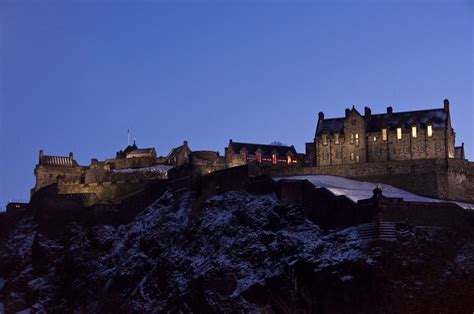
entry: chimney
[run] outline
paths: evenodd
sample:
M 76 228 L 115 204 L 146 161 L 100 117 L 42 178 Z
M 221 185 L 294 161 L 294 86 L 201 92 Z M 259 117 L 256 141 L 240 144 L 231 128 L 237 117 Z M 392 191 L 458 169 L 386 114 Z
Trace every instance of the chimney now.
M 71 151 L 69 154 L 69 159 L 73 160 L 73 154 Z
M 324 113 L 323 112 L 319 112 L 318 116 L 319 120 L 324 120 Z
M 348 108 L 346 108 L 345 111 L 345 116 L 348 117 L 350 113 L 350 109 Z
M 449 101 L 448 99 L 444 99 L 444 100 L 443 104 L 444 102 L 444 107 L 445 111 L 449 111 Z
M 43 163 L 42 162 L 42 161 L 44 154 L 43 150 L 40 150 L 39 153 L 39 164 Z
M 186 141 L 183 141 L 183 146 L 186 146 L 187 148 L 188 144 L 188 141 L 184 140 Z
M 392 106 L 388 106 L 387 109 L 387 114 L 392 114 L 393 113 L 393 109 Z
M 368 118 L 371 116 L 371 110 L 370 108 L 366 106 L 364 109 L 365 117 Z

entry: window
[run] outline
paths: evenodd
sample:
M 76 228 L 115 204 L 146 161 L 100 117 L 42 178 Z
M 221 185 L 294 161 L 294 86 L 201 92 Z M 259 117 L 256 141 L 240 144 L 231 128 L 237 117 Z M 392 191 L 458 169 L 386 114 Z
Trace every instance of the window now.
M 247 152 L 246 151 L 242 151 L 241 154 L 242 159 L 245 163 L 247 160 Z
M 338 159 L 342 158 L 341 157 L 341 154 L 339 150 L 336 150 L 335 158 Z
M 350 143 L 353 144 L 354 142 L 354 135 L 352 132 L 350 135 Z
M 360 159 L 358 155 L 356 157 L 356 163 L 359 163 L 360 161 Z
M 276 154 L 272 154 L 272 164 L 277 164 L 277 155 Z
M 373 136 L 373 141 L 376 142 L 377 140 L 377 136 Z
M 357 132 L 355 135 L 356 145 L 359 145 L 359 135 Z
M 382 140 L 385 141 L 387 140 L 387 130 L 388 129 L 384 128 L 382 130 Z
M 352 119 L 351 122 L 352 125 L 356 125 L 356 119 Z
M 261 152 L 257 152 L 256 155 L 256 161 L 259 163 L 263 162 L 262 161 L 262 156 Z
M 340 134 L 336 133 L 334 135 L 334 140 L 335 144 L 339 144 L 339 135 Z
M 412 126 L 412 138 L 417 138 L 417 130 L 416 126 Z
M 291 156 L 287 156 L 287 163 L 290 164 L 292 163 L 292 159 Z
M 352 151 L 350 154 L 350 160 L 354 160 L 354 154 Z
M 399 128 L 397 128 L 397 139 L 402 139 L 402 130 L 399 126 Z
M 323 145 L 327 145 L 327 134 L 324 134 L 322 135 Z
M 427 135 L 428 137 L 432 137 L 433 134 L 432 125 L 427 125 Z

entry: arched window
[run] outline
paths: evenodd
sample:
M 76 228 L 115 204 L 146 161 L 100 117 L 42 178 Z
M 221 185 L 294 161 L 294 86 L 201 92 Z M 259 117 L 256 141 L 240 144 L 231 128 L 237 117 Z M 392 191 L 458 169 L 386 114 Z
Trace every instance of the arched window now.
M 277 164 L 277 155 L 276 154 L 272 154 L 272 164 Z

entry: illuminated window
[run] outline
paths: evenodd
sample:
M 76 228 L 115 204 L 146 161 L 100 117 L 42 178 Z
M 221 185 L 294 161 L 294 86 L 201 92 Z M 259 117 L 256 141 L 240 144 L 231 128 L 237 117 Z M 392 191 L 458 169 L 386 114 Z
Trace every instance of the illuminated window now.
M 402 129 L 401 128 L 397 128 L 397 139 L 402 139 Z
M 287 163 L 290 164 L 292 163 L 292 159 L 291 156 L 287 156 Z
M 359 134 L 357 133 L 356 132 L 355 137 L 356 145 L 359 145 Z
M 272 164 L 277 164 L 277 155 L 276 154 L 272 154 Z
M 339 144 L 339 135 L 340 134 L 336 133 L 334 135 L 334 140 L 335 144 Z
M 416 126 L 412 126 L 412 138 L 417 138 L 417 130 Z
M 356 157 L 356 163 L 359 163 L 360 159 L 358 155 Z
M 387 130 L 388 129 L 384 128 L 382 130 L 382 140 L 385 141 L 387 140 Z
M 257 152 L 256 155 L 256 161 L 259 163 L 263 162 L 262 161 L 262 156 L 260 152 Z
M 428 137 L 432 137 L 433 134 L 432 125 L 428 125 L 427 128 L 427 135 Z
M 327 134 L 323 134 L 322 137 L 323 141 L 323 145 L 327 145 Z
M 352 132 L 350 135 L 350 143 L 353 144 L 354 142 L 354 135 Z
M 352 151 L 350 154 L 350 160 L 354 160 L 354 154 Z
M 373 141 L 376 142 L 377 141 L 377 137 L 375 136 L 373 136 Z

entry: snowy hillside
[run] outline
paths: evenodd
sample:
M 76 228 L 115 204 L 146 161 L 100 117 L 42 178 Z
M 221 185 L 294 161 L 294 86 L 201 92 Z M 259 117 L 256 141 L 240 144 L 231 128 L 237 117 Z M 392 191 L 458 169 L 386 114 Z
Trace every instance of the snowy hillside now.
M 373 190 L 377 187 L 381 189 L 384 196 L 392 198 L 401 198 L 406 201 L 417 202 L 448 202 L 444 200 L 437 199 L 420 196 L 397 188 L 387 184 L 379 183 L 374 183 L 354 180 L 341 177 L 326 175 L 309 175 L 305 176 L 300 176 L 278 177 L 273 178 L 273 180 L 278 181 L 283 179 L 290 180 L 307 180 L 313 184 L 317 188 L 325 188 L 327 189 L 336 195 L 344 195 L 355 202 L 363 199 L 367 199 L 373 197 Z M 474 209 L 474 204 L 458 202 L 453 202 L 466 209 Z
M 282 204 L 274 194 L 260 195 L 234 191 L 216 195 L 205 201 L 199 209 L 193 206 L 195 199 L 191 192 L 178 199 L 168 191 L 128 224 L 115 227 L 108 225 L 89 226 L 69 221 L 63 235 L 49 237 L 44 233 L 45 227 L 36 223 L 32 215 L 19 218 L 14 229 L 0 241 L 0 277 L 4 279 L 4 287 L 0 294 L 0 302 L 8 313 L 26 310 L 35 313 L 263 313 L 337 313 L 369 312 L 375 308 L 383 312 L 429 312 L 449 310 L 455 312 L 474 306 L 471 293 L 474 289 L 474 253 L 471 235 L 463 231 L 459 234 L 441 228 L 424 230 L 405 225 L 402 242 L 377 243 L 361 240 L 356 227 L 323 233 L 318 226 L 306 219 L 302 208 Z

